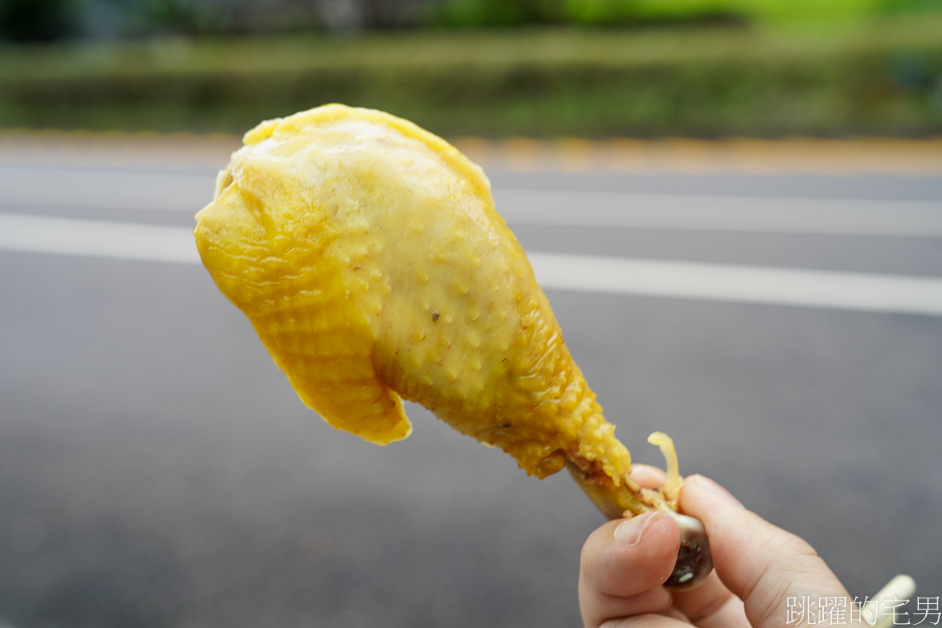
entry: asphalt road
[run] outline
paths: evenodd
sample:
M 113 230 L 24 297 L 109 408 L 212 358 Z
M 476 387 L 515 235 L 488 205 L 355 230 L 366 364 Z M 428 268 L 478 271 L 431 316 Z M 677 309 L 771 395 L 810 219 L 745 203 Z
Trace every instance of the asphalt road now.
M 580 546 L 602 518 L 567 477 L 528 479 L 510 458 L 453 432 L 419 407 L 407 408 L 416 428 L 408 440 L 381 449 L 334 430 L 302 406 L 242 315 L 220 295 L 187 246 L 162 258 L 156 251 L 179 239 L 212 192 L 212 168 L 58 162 L 32 154 L 29 163 L 0 163 L 0 620 L 18 628 L 386 626 L 577 626 L 576 581 Z M 871 595 L 898 572 L 914 576 L 920 597 L 942 596 L 942 465 L 942 311 L 934 309 L 942 276 L 942 177 L 521 172 L 490 171 L 497 197 L 524 247 L 542 261 L 536 265 L 572 351 L 636 461 L 659 463 L 657 451 L 644 443 L 650 431 L 665 430 L 677 440 L 683 473 L 701 472 L 718 480 L 761 515 L 809 540 L 856 596 Z M 650 285 L 619 283 L 617 261 L 626 259 L 674 286 L 667 294 Z M 796 282 L 795 291 L 779 290 L 779 279 Z M 563 277 L 568 259 L 579 272 Z

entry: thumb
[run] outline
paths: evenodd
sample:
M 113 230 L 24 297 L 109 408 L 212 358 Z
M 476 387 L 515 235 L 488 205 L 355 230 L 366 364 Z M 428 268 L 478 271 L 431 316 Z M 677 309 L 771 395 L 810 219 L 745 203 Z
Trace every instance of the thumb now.
M 811 546 L 800 538 L 771 524 L 742 506 L 730 493 L 708 478 L 696 475 L 685 479 L 680 501 L 682 511 L 701 520 L 706 529 L 717 574 L 726 586 L 743 601 L 747 618 L 754 628 L 768 628 L 785 625 L 789 609 L 789 600 L 804 600 L 807 595 L 816 603 L 826 597 L 844 610 L 845 618 L 850 618 L 852 603 L 845 588 Z

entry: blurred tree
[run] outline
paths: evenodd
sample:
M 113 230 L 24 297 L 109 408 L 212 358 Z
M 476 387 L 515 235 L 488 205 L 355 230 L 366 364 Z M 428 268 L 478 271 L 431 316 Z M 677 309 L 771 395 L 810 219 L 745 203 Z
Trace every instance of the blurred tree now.
M 557 12 L 552 9 L 560 2 L 552 0 L 521 0 L 514 2 L 508 2 L 501 0 L 447 0 L 432 4 L 432 21 L 439 25 L 465 27 L 514 26 L 551 21 Z
M 363 29 L 367 26 L 368 16 L 368 10 L 367 3 L 363 0 L 321 0 L 312 7 L 321 18 L 323 25 L 330 31 L 354 31 Z
M 636 7 L 637 3 L 632 0 L 563 0 L 563 12 L 567 21 L 586 24 L 603 23 L 615 23 L 627 21 L 636 17 Z
M 767 5 L 773 4 L 768 0 L 518 0 L 512 3 L 499 0 L 439 0 L 432 3 L 433 23 L 445 26 L 479 27 L 498 26 L 513 26 L 541 23 L 551 23 L 597 25 L 610 25 L 657 21 L 695 20 L 710 19 L 716 16 L 749 15 L 754 4 Z M 852 2 L 860 2 L 866 0 L 844 0 Z
M 306 4 L 324 28 L 333 31 L 352 31 L 373 28 L 393 28 L 414 27 L 420 25 L 425 11 L 430 4 L 434 4 L 436 0 L 308 0 L 299 4 Z
M 720 18 L 738 23 L 749 22 L 777 26 L 810 23 L 842 23 L 880 14 L 942 9 L 942 0 L 0 0 L 0 39 L 17 41 L 48 40 L 74 35 L 95 38 L 116 38 L 160 35 L 253 34 L 310 31 L 353 32 L 372 29 L 393 29 L 431 27 L 509 27 L 542 24 L 620 25 L 711 21 Z
M 195 35 L 226 32 L 227 26 L 220 3 L 195 0 L 147 0 L 139 10 L 139 18 L 142 22 L 146 30 L 164 33 Z
M 0 0 L 0 38 L 18 42 L 54 40 L 77 33 L 77 15 L 75 3 L 71 0 Z

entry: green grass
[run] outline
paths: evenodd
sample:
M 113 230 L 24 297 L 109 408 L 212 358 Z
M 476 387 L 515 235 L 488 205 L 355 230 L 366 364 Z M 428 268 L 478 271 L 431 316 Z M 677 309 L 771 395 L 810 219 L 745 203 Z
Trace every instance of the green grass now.
M 779 30 L 713 27 L 627 30 L 577 28 L 492 31 L 448 31 L 353 37 L 304 37 L 235 40 L 159 41 L 131 44 L 65 45 L 0 49 L 0 126 L 242 132 L 260 120 L 331 102 L 374 107 L 405 116 L 441 134 L 520 135 L 547 137 L 563 135 L 698 136 L 749 135 L 753 136 L 882 134 L 920 136 L 942 131 L 942 14 L 926 14 L 860 23 Z

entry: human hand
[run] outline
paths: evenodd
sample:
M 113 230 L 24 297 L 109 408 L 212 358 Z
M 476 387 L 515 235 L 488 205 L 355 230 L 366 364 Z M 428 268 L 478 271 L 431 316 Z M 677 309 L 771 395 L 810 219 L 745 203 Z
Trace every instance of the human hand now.
M 681 539 L 677 523 L 667 514 L 652 512 L 626 520 L 610 521 L 593 532 L 583 546 L 579 583 L 579 602 L 585 628 L 666 628 L 695 625 L 704 628 L 769 628 L 786 626 L 788 600 L 809 595 L 842 599 L 850 626 L 852 602 L 845 588 L 808 543 L 745 509 L 731 494 L 710 479 L 697 475 L 686 478 L 679 500 L 681 511 L 702 521 L 709 538 L 715 569 L 697 589 L 675 592 L 662 586 L 672 571 Z M 664 483 L 663 472 L 637 464 L 632 475 L 644 486 L 651 487 Z

